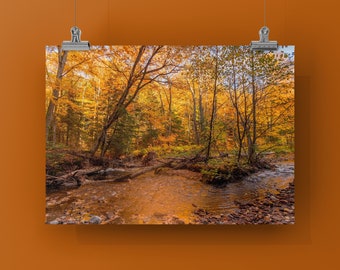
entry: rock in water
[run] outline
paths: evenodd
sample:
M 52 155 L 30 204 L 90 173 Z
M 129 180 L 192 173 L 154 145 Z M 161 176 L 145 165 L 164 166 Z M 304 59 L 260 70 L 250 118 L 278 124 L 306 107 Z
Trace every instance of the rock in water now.
M 56 225 L 61 223 L 57 220 L 52 220 L 54 221 L 50 221 L 48 224 Z
M 92 216 L 90 220 L 89 221 L 90 224 L 100 224 L 102 220 L 100 217 L 96 216 Z

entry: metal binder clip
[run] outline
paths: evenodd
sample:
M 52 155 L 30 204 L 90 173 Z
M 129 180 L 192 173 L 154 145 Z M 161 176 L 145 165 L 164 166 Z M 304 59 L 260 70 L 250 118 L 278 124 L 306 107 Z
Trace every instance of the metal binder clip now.
M 260 39 L 259 41 L 252 41 L 251 44 L 251 49 L 254 50 L 259 51 L 272 50 L 276 50 L 278 49 L 278 45 L 277 41 L 269 41 L 269 33 L 270 31 L 268 27 L 267 26 L 263 26 L 259 31 Z
M 80 37 L 81 35 L 81 31 L 77 26 L 73 26 L 70 31 L 71 31 L 71 41 L 63 41 L 62 46 L 62 50 L 67 51 L 81 51 L 90 50 L 90 43 L 87 41 L 81 41 Z

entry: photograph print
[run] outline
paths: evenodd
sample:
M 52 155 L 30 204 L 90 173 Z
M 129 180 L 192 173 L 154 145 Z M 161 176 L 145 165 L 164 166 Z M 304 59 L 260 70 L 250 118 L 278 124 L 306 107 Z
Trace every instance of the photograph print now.
M 235 46 L 217 45 L 213 46 L 127 45 L 123 46 L 92 46 L 90 51 L 65 51 L 59 46 L 46 46 L 46 97 L 45 102 L 46 124 L 46 224 L 165 224 L 172 225 L 191 224 L 228 225 L 251 224 L 295 224 L 294 181 L 294 57 L 294 46 L 279 46 L 278 51 L 254 51 L 248 46 Z

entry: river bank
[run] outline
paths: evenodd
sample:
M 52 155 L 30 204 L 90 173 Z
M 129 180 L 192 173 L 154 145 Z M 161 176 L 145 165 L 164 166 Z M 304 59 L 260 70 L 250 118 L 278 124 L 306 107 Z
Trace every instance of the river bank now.
M 202 224 L 294 224 L 295 220 L 295 208 L 294 187 L 294 183 L 289 183 L 288 187 L 280 190 L 276 193 L 267 192 L 264 198 L 258 198 L 245 202 L 233 201 L 237 206 L 236 210 L 229 214 L 225 214 L 217 215 L 210 213 L 206 210 L 200 208 L 195 211 L 196 218 L 195 223 Z

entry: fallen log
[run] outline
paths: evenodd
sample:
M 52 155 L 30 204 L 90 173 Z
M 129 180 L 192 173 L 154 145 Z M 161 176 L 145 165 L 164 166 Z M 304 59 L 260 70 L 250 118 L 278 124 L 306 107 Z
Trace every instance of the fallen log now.
M 127 179 L 132 179 L 138 176 L 153 170 L 155 170 L 161 167 L 165 167 L 170 165 L 170 163 L 162 163 L 164 164 L 160 164 L 149 167 L 147 167 L 143 169 L 137 171 L 130 174 L 125 175 L 117 178 L 113 181 L 117 182 L 122 182 L 126 180 Z
M 97 171 L 91 173 L 86 175 L 89 178 L 93 180 L 101 180 L 106 179 L 110 176 L 113 175 L 117 175 L 119 176 L 123 174 L 124 175 L 129 172 L 125 169 L 121 168 L 106 168 L 108 169 L 104 169 Z
M 169 167 L 171 166 L 171 162 L 167 162 L 169 163 L 164 163 L 155 165 L 150 167 L 146 167 L 143 169 L 129 173 L 126 174 L 122 176 L 120 176 L 113 178 L 101 180 L 90 180 L 86 179 L 84 183 L 84 184 L 99 183 L 118 182 L 126 182 L 141 175 L 156 169 L 163 167 Z
M 195 157 L 187 158 L 169 158 L 168 160 L 164 161 L 157 159 L 158 163 L 157 165 L 144 167 L 139 170 L 131 170 L 120 168 L 108 168 L 104 169 L 101 167 L 94 167 L 87 169 L 81 169 L 73 171 L 61 176 L 56 176 L 46 175 L 46 187 L 49 188 L 72 187 L 78 187 L 84 184 L 91 183 L 99 182 L 103 183 L 108 182 L 124 182 L 137 177 L 141 175 L 150 171 L 155 170 L 162 167 L 169 167 L 175 169 L 184 169 L 189 167 L 194 163 L 201 160 L 203 158 L 197 155 Z M 132 166 L 130 167 L 134 168 L 138 168 L 139 166 Z
M 56 176 L 46 175 L 46 187 L 49 188 L 72 187 L 78 187 L 84 184 L 99 182 L 103 183 L 108 182 L 123 182 L 136 177 L 145 173 L 156 169 L 162 167 L 169 166 L 171 162 L 159 164 L 149 167 L 144 167 L 143 169 L 130 171 L 122 168 L 110 168 L 102 169 L 101 167 L 97 167 L 89 169 L 85 169 L 77 170 L 73 171 L 61 176 Z M 116 175 L 116 178 L 111 176 Z
M 46 175 L 46 187 L 49 188 L 58 188 L 62 186 L 68 187 L 75 186 L 81 186 L 83 179 L 84 181 L 84 177 L 95 173 L 101 170 L 101 168 L 99 167 L 94 167 L 96 168 L 85 169 L 81 169 L 73 171 L 61 176 L 56 176 Z

